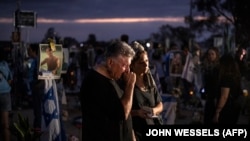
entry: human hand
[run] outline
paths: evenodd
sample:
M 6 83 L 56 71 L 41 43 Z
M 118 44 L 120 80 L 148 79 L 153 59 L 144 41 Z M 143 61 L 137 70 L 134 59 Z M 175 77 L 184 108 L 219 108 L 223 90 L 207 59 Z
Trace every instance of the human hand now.
M 134 85 L 136 81 L 136 74 L 133 72 L 124 72 L 122 78 L 123 76 L 123 79 L 126 85 L 130 84 Z
M 147 111 L 143 109 L 139 109 L 138 111 L 137 109 L 137 115 L 142 118 L 147 119 L 145 118 L 150 118 L 148 114 L 149 114 L 148 111 Z
M 152 118 L 153 114 L 154 116 L 153 109 L 153 108 L 147 106 L 143 106 L 142 109 L 147 112 L 147 116 L 151 118 Z

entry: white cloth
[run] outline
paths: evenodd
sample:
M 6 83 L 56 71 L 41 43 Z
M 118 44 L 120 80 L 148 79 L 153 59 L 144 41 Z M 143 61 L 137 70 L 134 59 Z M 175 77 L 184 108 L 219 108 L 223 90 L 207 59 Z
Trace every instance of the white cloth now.
M 184 67 L 181 77 L 181 78 L 185 79 L 189 82 L 192 83 L 194 79 L 194 64 L 193 62 L 191 53 L 188 53 L 187 58 L 186 56 L 186 61 Z
M 162 95 L 163 106 L 163 110 L 162 114 L 163 124 L 167 125 L 171 125 L 175 124 L 176 114 L 177 104 L 177 100 L 173 95 L 167 94 L 163 94 L 165 95 Z
M 61 141 L 61 133 L 60 114 L 59 105 L 57 92 L 57 88 L 55 80 L 51 79 L 45 79 L 45 87 L 44 96 L 42 102 L 42 130 L 44 133 L 41 138 L 42 140 L 51 141 Z

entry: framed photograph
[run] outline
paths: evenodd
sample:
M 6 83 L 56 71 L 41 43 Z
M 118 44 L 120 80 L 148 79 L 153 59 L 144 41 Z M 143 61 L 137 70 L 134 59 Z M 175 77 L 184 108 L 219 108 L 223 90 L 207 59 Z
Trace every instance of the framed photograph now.
M 40 54 L 39 69 L 39 74 L 38 79 L 60 79 L 62 71 L 63 53 L 63 49 L 61 44 L 54 44 L 56 45 L 52 47 L 48 44 L 40 44 L 39 46 L 40 50 Z
M 180 51 L 175 51 L 170 54 L 169 66 L 169 70 L 170 76 L 177 77 L 181 77 L 183 70 L 183 64 L 185 64 L 184 60 L 185 60 L 182 55 L 182 52 Z
M 61 73 L 64 74 L 66 73 L 69 65 L 69 49 L 67 48 L 63 48 L 63 58 L 62 65 L 62 69 Z

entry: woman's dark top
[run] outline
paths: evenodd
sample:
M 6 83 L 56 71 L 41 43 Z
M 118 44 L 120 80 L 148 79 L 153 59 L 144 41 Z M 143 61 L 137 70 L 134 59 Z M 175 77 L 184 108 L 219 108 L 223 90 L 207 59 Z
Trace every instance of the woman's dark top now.
M 155 107 L 158 103 L 162 101 L 161 97 L 156 88 L 151 88 L 150 90 L 146 91 L 141 91 L 139 87 L 135 86 L 134 93 L 133 103 L 132 110 L 137 110 L 144 106 L 151 107 Z M 159 118 L 150 118 L 146 119 L 136 116 L 132 116 L 133 122 L 133 128 L 138 141 L 141 141 L 143 136 L 142 134 L 144 130 L 147 125 L 157 125 L 162 124 L 162 119 L 160 115 L 159 114 Z

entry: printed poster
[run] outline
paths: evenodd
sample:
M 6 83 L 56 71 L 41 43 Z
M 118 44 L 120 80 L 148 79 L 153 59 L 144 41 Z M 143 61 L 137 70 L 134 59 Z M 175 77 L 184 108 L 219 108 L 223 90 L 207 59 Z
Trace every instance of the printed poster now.
M 63 49 L 61 44 L 56 44 L 53 46 L 52 47 L 48 44 L 41 44 L 39 45 L 40 51 L 40 55 L 39 68 L 39 72 L 38 79 L 60 79 L 62 71 L 63 53 Z
M 171 52 L 169 59 L 169 70 L 170 76 L 177 77 L 181 77 L 183 70 L 183 69 L 185 62 L 184 63 L 185 57 L 184 59 L 181 51 L 173 51 L 175 52 Z

